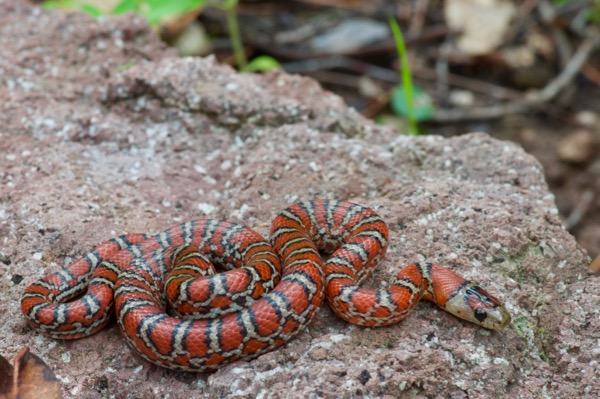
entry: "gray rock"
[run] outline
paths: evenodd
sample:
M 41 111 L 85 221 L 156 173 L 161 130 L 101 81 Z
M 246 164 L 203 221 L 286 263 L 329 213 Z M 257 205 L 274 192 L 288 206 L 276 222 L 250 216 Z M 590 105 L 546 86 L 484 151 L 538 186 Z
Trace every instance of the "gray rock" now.
M 586 274 L 589 258 L 562 226 L 539 164 L 516 145 L 476 133 L 450 139 L 435 137 L 410 138 L 366 120 L 311 80 L 278 72 L 245 76 L 211 59 L 176 59 L 140 19 L 130 16 L 95 21 L 83 14 L 42 11 L 23 2 L 0 0 L 0 315 L 0 354 L 10 359 L 26 344 L 50 365 L 62 382 L 64 397 L 305 397 L 523 397 L 599 397 L 600 280 Z M 166 371 L 145 361 L 130 350 L 114 324 L 95 336 L 70 342 L 56 342 L 28 328 L 18 306 L 24 287 L 46 274 L 57 271 L 101 241 L 125 232 L 156 232 L 183 221 L 206 216 L 238 220 L 266 235 L 273 215 L 293 201 L 317 197 L 347 199 L 375 208 L 391 227 L 391 244 L 386 260 L 366 285 L 377 286 L 388 280 L 405 264 L 426 258 L 449 266 L 464 276 L 476 280 L 505 302 L 514 319 L 509 329 L 491 333 L 423 303 L 400 325 L 377 329 L 358 328 L 337 319 L 327 307 L 322 307 L 308 329 L 281 349 L 248 362 L 237 362 L 211 375 Z

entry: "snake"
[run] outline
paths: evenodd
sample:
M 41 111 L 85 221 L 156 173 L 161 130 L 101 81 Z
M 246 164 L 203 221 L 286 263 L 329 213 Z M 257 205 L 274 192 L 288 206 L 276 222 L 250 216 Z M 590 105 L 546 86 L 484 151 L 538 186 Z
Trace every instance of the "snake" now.
M 389 228 L 374 210 L 358 204 L 337 200 L 315 199 L 301 201 L 280 212 L 272 221 L 268 240 L 249 228 L 233 222 L 214 219 L 200 219 L 187 222 L 153 235 L 130 233 L 105 241 L 64 269 L 39 279 L 26 288 L 21 299 L 21 309 L 29 324 L 44 335 L 57 339 L 76 339 L 92 335 L 106 326 L 114 313 L 119 328 L 129 346 L 142 357 L 159 366 L 186 371 L 211 372 L 236 361 L 253 359 L 284 345 L 308 326 L 325 298 L 335 314 L 352 324 L 368 327 L 388 326 L 402 321 L 421 299 L 432 302 L 449 313 L 490 330 L 503 329 L 512 318 L 500 301 L 478 285 L 435 263 L 416 262 L 402 268 L 395 277 L 379 288 L 369 289 L 360 286 L 374 271 L 385 255 L 389 240 Z

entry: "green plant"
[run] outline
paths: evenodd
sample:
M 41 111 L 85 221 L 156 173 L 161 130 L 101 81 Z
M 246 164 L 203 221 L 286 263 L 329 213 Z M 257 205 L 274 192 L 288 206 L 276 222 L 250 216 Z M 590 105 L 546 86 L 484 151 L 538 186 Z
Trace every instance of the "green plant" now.
M 75 9 L 83 11 L 95 17 L 97 17 L 108 14 L 120 15 L 129 12 L 134 12 L 146 18 L 151 25 L 157 25 L 163 17 L 182 14 L 205 4 L 206 0 L 180 0 L 176 1 L 168 0 L 123 0 L 107 13 L 92 5 L 80 0 L 48 0 L 43 3 L 43 7 L 47 9 L 61 8 L 68 9 Z
M 248 72 L 263 72 L 272 69 L 279 68 L 280 64 L 273 58 L 269 56 L 261 56 L 257 57 L 248 63 L 242 42 L 236 13 L 236 9 L 238 4 L 238 0 L 221 0 L 219 1 L 213 1 L 209 3 L 210 6 L 218 8 L 224 11 L 226 15 L 229 36 L 232 44 L 232 47 L 236 64 L 241 71 Z
M 111 14 L 119 15 L 129 12 L 134 12 L 144 17 L 152 25 L 156 25 L 165 17 L 179 15 L 202 6 L 207 0 L 179 0 L 175 1 L 169 0 L 122 0 L 111 12 Z
M 246 66 L 242 71 L 247 72 L 264 72 L 269 70 L 281 68 L 280 63 L 274 58 L 270 56 L 265 55 L 261 55 L 252 59 Z
M 592 23 L 597 24 L 595 25 L 600 25 L 600 0 L 593 0 L 585 2 L 580 6 L 583 8 L 585 18 Z M 553 3 L 557 6 L 562 6 L 575 3 L 577 2 L 574 0 L 553 0 Z
M 92 5 L 80 0 L 48 0 L 43 3 L 43 7 L 47 9 L 76 9 L 87 13 L 95 17 L 99 17 L 108 14 L 119 15 L 129 12 L 133 12 L 145 18 L 151 25 L 156 26 L 166 17 L 182 14 L 205 5 L 221 9 L 226 13 L 228 29 L 237 66 L 240 70 L 250 72 L 265 71 L 280 67 L 279 63 L 273 58 L 268 56 L 259 56 L 248 63 L 243 47 L 236 14 L 238 0 L 215 0 L 211 1 L 203 0 L 123 0 L 107 13 Z
M 431 98 L 423 89 L 413 86 L 411 73 L 405 46 L 405 42 L 399 26 L 394 17 L 390 16 L 388 18 L 396 46 L 401 68 L 401 84 L 395 87 L 391 96 L 391 106 L 395 113 L 408 119 L 408 127 L 410 135 L 419 135 L 419 130 L 417 122 L 426 120 L 431 118 L 433 114 L 433 110 Z
M 247 65 L 247 59 L 244 51 L 236 13 L 236 11 L 238 0 L 223 0 L 219 1 L 213 1 L 210 5 L 214 7 L 219 8 L 225 12 L 227 21 L 228 32 L 231 42 L 235 60 L 239 69 L 244 69 Z
M 76 0 L 48 0 L 43 2 L 42 7 L 46 9 L 74 9 L 82 11 L 87 13 L 95 17 L 99 17 L 105 14 L 103 11 L 92 5 Z

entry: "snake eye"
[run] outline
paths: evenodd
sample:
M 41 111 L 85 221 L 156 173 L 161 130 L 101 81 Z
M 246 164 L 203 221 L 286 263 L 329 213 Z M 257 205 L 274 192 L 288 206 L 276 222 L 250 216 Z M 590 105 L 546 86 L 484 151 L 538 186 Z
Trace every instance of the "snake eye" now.
M 486 311 L 482 309 L 476 309 L 474 313 L 475 318 L 482 323 L 487 317 L 488 316 Z

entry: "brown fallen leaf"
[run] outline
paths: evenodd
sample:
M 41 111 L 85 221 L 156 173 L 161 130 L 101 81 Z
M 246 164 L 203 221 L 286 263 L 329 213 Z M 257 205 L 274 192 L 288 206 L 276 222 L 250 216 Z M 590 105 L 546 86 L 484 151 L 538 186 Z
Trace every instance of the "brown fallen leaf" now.
M 172 16 L 163 17 L 160 22 L 158 29 L 162 39 L 170 43 L 176 40 L 176 38 L 180 36 L 187 26 L 194 22 L 202 12 L 203 8 L 199 7 L 184 13 Z
M 4 357 L 0 356 L 0 399 L 30 399 L 41 398 L 54 399 L 61 398 L 60 385 L 54 374 L 48 366 L 37 356 L 29 351 L 29 347 L 24 347 L 17 355 L 14 359 L 14 368 Z
M 579 129 L 570 133 L 559 142 L 556 149 L 557 155 L 562 161 L 577 164 L 582 164 L 590 161 L 598 155 L 600 147 L 597 139 L 592 132 L 586 129 Z
M 600 272 L 600 255 L 593 260 L 589 266 L 589 268 L 590 272 L 595 273 Z
M 12 394 L 13 368 L 12 366 L 4 357 L 0 356 L 0 399 L 9 398 L 8 394 Z
M 457 48 L 466 54 L 475 55 L 488 54 L 503 44 L 503 40 L 510 27 L 510 23 L 517 11 L 515 5 L 510 2 L 498 0 L 449 0 L 444 3 L 444 16 L 448 25 L 453 31 L 460 32 L 456 44 Z

